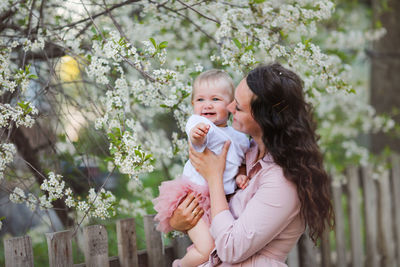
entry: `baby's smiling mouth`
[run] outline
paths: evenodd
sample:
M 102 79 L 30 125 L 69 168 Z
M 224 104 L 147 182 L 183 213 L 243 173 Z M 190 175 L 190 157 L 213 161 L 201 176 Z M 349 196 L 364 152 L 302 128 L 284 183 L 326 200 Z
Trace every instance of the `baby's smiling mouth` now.
M 204 112 L 203 111 L 202 116 L 211 116 L 217 114 L 214 112 Z

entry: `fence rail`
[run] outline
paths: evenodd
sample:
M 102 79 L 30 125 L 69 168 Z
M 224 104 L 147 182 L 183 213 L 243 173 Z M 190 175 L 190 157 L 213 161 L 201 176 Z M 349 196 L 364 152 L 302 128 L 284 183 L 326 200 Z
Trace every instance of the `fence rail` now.
M 332 183 L 332 192 L 336 223 L 334 232 L 325 232 L 318 248 L 314 247 L 307 235 L 303 235 L 299 242 L 289 255 L 287 262 L 290 267 L 376 267 L 380 266 L 391 267 L 400 266 L 400 156 L 393 156 L 391 160 L 391 171 L 376 179 L 372 178 L 372 171 L 370 167 L 352 167 L 347 170 L 345 180 L 339 183 Z M 48 249 L 49 265 L 58 267 L 69 266 L 81 267 L 86 266 L 104 267 L 127 266 L 154 267 L 171 266 L 173 259 L 183 255 L 190 241 L 186 238 L 174 239 L 173 245 L 163 248 L 161 234 L 155 230 L 154 215 L 145 215 L 144 220 L 144 227 L 146 239 L 146 250 L 137 251 L 135 223 L 134 219 L 125 219 L 117 221 L 116 225 L 118 245 L 118 256 L 108 257 L 108 238 L 106 228 L 101 225 L 86 226 L 83 230 L 85 263 L 73 264 L 72 251 L 72 231 L 64 231 L 46 234 Z M 6 267 L 33 267 L 33 254 L 30 236 L 24 236 L 4 240 L 5 258 Z

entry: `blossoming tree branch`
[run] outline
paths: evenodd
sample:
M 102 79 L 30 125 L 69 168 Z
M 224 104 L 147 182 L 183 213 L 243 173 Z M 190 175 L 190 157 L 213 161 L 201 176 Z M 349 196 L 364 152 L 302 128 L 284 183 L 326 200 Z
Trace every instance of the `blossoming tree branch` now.
M 367 26 L 351 29 L 346 15 L 335 10 L 335 3 L 331 1 L 296 0 L 202 1 L 198 0 L 154 1 L 135 0 L 115 1 L 8 0 L 0 2 L 0 123 L 1 127 L 0 162 L 0 179 L 19 185 L 6 189 L 12 202 L 25 203 L 33 210 L 53 208 L 65 225 L 79 224 L 88 218 L 109 218 L 119 212 L 135 215 L 144 213 L 144 205 L 152 199 L 151 191 L 142 187 L 139 176 L 163 168 L 167 179 L 172 163 L 187 157 L 187 142 L 183 132 L 184 123 L 190 111 L 190 95 L 193 78 L 201 71 L 215 67 L 225 69 L 237 81 L 251 68 L 260 63 L 278 61 L 301 75 L 304 82 L 304 89 L 307 100 L 315 107 L 315 118 L 319 123 L 320 145 L 325 154 L 326 166 L 331 172 L 339 174 L 347 164 L 358 162 L 368 164 L 372 157 L 367 148 L 356 141 L 360 136 L 379 131 L 391 131 L 396 126 L 388 116 L 379 114 L 368 104 L 367 78 L 357 75 L 357 63 L 364 58 L 363 49 L 384 33 L 384 29 L 369 30 Z M 72 178 L 61 174 L 61 163 L 67 158 L 82 162 L 91 157 L 96 157 L 101 152 L 110 174 L 117 171 L 130 177 L 129 188 L 140 199 L 134 202 L 117 198 L 104 188 L 105 183 L 96 188 L 89 183 L 85 192 L 79 192 L 79 187 L 71 182 Z M 71 127 L 83 127 L 93 127 L 103 139 L 96 153 L 78 145 Z M 172 132 L 156 124 L 157 118 L 166 115 L 177 125 Z M 35 144 L 32 133 L 41 131 L 41 144 Z M 356 36 L 356 42 L 350 42 L 349 33 Z

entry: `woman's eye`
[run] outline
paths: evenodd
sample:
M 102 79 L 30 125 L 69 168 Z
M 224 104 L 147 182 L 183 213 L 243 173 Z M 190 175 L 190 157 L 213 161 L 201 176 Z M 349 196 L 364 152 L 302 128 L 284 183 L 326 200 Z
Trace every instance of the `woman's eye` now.
M 235 107 L 236 111 L 240 111 L 240 110 L 237 105 Z

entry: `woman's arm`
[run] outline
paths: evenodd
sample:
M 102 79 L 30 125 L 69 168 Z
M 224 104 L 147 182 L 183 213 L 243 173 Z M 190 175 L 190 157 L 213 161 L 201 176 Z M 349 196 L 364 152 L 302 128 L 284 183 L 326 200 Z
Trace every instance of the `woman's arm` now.
M 189 152 L 189 157 L 192 164 L 199 173 L 207 180 L 209 188 L 210 195 L 211 209 L 211 217 L 213 218 L 219 213 L 225 210 L 228 210 L 229 208 L 226 198 L 223 185 L 223 173 L 225 169 L 226 159 L 227 154 L 230 145 L 230 141 L 226 141 L 224 145 L 221 154 L 217 155 L 210 150 L 206 148 L 203 152 L 198 152 L 190 145 Z

